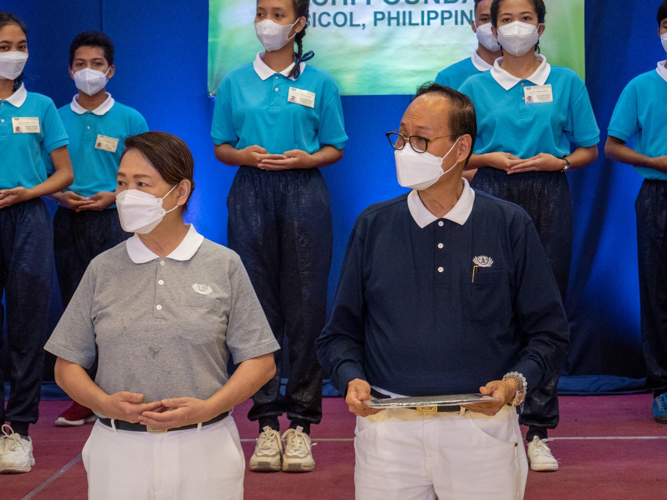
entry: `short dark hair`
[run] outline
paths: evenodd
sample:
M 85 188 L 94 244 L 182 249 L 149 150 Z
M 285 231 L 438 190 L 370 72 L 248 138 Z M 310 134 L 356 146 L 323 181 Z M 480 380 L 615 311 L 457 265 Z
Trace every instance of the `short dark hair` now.
M 533 6 L 536 12 L 538 19 L 539 24 L 545 24 L 546 13 L 547 13 L 545 4 L 543 0 L 528 0 Z M 500 6 L 504 0 L 493 0 L 491 7 L 491 17 L 493 26 L 497 27 L 498 18 L 499 10 Z
M 660 26 L 665 18 L 667 18 L 667 0 L 664 0 L 658 9 L 657 16 L 658 25 Z
M 183 210 L 187 210 L 188 202 L 195 188 L 194 175 L 194 159 L 186 143 L 176 135 L 158 131 L 152 131 L 128 137 L 124 140 L 125 148 L 120 160 L 130 149 L 137 149 L 142 155 L 158 172 L 167 183 L 173 186 L 178 184 L 185 179 L 189 180 L 192 185 L 190 195 L 183 206 Z
M 474 9 L 475 13 L 476 13 L 478 5 L 484 0 L 474 0 Z
M 19 18 L 12 14 L 4 11 L 0 11 L 0 30 L 9 25 L 14 25 L 19 27 L 24 33 L 27 38 L 28 32 L 26 25 Z M 17 90 L 20 86 L 23 80 L 23 72 L 20 76 L 15 79 L 14 84 L 14 90 Z
M 473 103 L 468 96 L 449 87 L 432 82 L 427 82 L 420 86 L 417 90 L 415 98 L 431 93 L 435 93 L 445 98 L 450 105 L 449 116 L 449 128 L 454 137 L 460 137 L 464 135 L 470 135 L 472 139 L 471 148 L 466 164 L 473 152 L 474 147 L 477 135 L 477 124 L 475 108 Z
M 79 34 L 74 38 L 70 46 L 69 53 L 69 66 L 72 66 L 76 50 L 83 46 L 99 47 L 103 49 L 105 58 L 110 67 L 114 62 L 114 46 L 108 36 L 102 32 L 98 31 L 88 31 Z

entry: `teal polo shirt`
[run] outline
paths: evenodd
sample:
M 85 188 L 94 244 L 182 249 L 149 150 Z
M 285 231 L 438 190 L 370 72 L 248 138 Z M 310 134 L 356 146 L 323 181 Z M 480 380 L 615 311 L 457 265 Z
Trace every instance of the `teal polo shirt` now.
M 472 99 L 477 112 L 478 134 L 474 152 L 478 154 L 505 152 L 526 159 L 541 153 L 547 153 L 557 157 L 562 157 L 572 152 L 572 144 L 575 148 L 595 146 L 600 140 L 600 133 L 585 84 L 575 72 L 567 68 L 548 65 L 545 56 L 538 56 L 542 62 L 536 72 L 527 79 L 515 78 L 500 67 L 503 58 L 497 59 L 491 71 L 469 78 L 460 90 Z M 524 88 L 533 85 L 552 85 L 553 102 L 527 103 L 524 99 Z
M 632 80 L 623 91 L 616 105 L 608 130 L 608 135 L 618 138 L 627 143 L 634 138 L 633 147 L 637 152 L 652 158 L 667 155 L 667 70 L 664 66 L 665 61 L 660 61 L 657 69 L 640 75 Z M 667 173 L 642 167 L 634 167 L 638 174 L 647 179 L 667 180 Z
M 455 89 L 460 89 L 464 82 L 471 77 L 490 70 L 492 66 L 482 59 L 475 50 L 472 57 L 451 65 L 440 72 L 436 75 L 435 83 Z
M 43 95 L 26 91 L 23 85 L 6 100 L 0 100 L 0 189 L 23 187 L 29 189 L 47 180 L 47 170 L 42 154 L 48 155 L 57 148 L 68 145 L 69 141 L 65 129 L 52 100 Z M 36 130 L 36 133 L 15 133 L 16 126 L 24 130 Z
M 242 66 L 228 73 L 219 85 L 216 98 L 211 135 L 216 145 L 229 144 L 240 150 L 253 145 L 261 146 L 272 154 L 282 154 L 287 151 L 297 149 L 313 154 L 327 144 L 339 149 L 344 148 L 348 138 L 345 132 L 341 100 L 338 89 L 332 78 L 324 71 L 302 63 L 302 71 L 298 80 L 287 78 L 292 66 L 279 73 L 274 72 L 263 61 L 260 52 L 253 63 Z M 299 95 L 314 98 L 313 107 L 289 101 L 290 96 L 298 97 Z M 290 93 L 290 88 L 299 89 L 295 92 Z M 304 94 L 297 91 L 305 91 L 311 94 Z
M 138 111 L 117 102 L 108 93 L 106 101 L 95 110 L 87 110 L 80 106 L 75 95 L 73 102 L 57 110 L 70 139 L 69 150 L 74 172 L 74 183 L 67 189 L 85 197 L 90 197 L 102 191 L 115 191 L 117 183 L 117 173 L 124 146 L 124 141 L 127 136 L 143 133 L 149 130 L 145 119 Z

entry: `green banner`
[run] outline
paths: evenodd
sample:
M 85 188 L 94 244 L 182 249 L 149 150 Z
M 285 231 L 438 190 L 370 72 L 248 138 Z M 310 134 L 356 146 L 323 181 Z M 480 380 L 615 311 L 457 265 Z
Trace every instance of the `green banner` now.
M 377 95 L 412 94 L 418 85 L 433 80 L 440 70 L 471 55 L 477 46 L 477 39 L 470 26 L 474 18 L 474 0 L 311 0 L 307 33 L 303 43 L 304 51 L 313 50 L 316 56 L 309 63 L 326 71 L 333 76 L 343 95 Z M 213 96 L 227 71 L 253 61 L 257 52 L 264 50 L 256 37 L 253 25 L 257 3 L 250 0 L 210 0 L 208 89 Z M 570 67 L 584 79 L 585 67 L 584 0 L 547 0 L 546 30 L 540 41 L 541 50 L 551 64 Z

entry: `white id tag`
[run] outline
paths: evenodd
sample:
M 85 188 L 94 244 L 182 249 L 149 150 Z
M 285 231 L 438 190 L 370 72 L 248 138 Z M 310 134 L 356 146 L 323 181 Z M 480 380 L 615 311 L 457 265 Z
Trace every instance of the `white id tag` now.
M 548 103 L 553 102 L 553 96 L 552 87 L 549 83 L 548 85 L 524 87 L 524 95 L 526 104 L 531 104 Z
M 32 133 L 37 134 L 41 132 L 39 118 L 37 117 L 12 117 L 12 129 L 15 134 L 26 133 Z
M 299 104 L 307 107 L 314 108 L 316 93 L 308 91 L 291 87 L 290 86 L 288 97 L 288 102 L 293 103 Z
M 118 138 L 114 138 L 98 134 L 96 141 L 95 149 L 106 151 L 113 153 L 116 153 L 119 140 Z

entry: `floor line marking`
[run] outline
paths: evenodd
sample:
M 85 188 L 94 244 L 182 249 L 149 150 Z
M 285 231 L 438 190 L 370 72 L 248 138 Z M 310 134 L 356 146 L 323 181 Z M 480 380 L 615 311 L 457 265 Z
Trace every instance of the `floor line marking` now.
M 79 454 L 66 465 L 57 472 L 52 476 L 22 499 L 23 500 L 27 500 L 34 497 L 38 493 L 44 489 L 52 482 L 74 465 L 83 457 Z
M 619 437 L 611 436 L 602 436 L 600 437 L 553 437 L 549 438 L 549 441 L 562 440 L 658 440 L 667 439 L 667 436 L 617 436 Z M 313 438 L 312 442 L 350 442 L 354 441 L 354 438 Z M 257 439 L 241 439 L 242 442 L 255 442 Z

